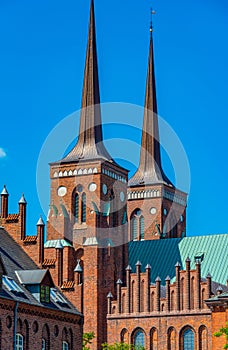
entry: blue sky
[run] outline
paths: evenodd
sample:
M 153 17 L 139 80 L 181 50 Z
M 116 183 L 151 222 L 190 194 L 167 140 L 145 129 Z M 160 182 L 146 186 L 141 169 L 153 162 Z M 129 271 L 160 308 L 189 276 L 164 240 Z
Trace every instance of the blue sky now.
M 10 212 L 17 212 L 20 195 L 24 191 L 28 204 L 28 234 L 34 234 L 36 222 L 42 212 L 37 195 L 36 182 L 36 170 L 38 157 L 44 141 L 55 125 L 68 115 L 80 108 L 90 1 L 86 0 L 69 0 L 65 2 L 58 0 L 21 1 L 11 0 L 0 0 L 0 99 L 1 127 L 0 150 L 0 188 L 6 183 L 10 196 Z M 191 175 L 191 188 L 188 201 L 187 228 L 187 235 L 196 235 L 227 232 L 227 200 L 228 190 L 226 184 L 228 168 L 227 157 L 227 118 L 228 50 L 227 43 L 228 21 L 228 5 L 226 0 L 212 0 L 172 1 L 154 1 L 153 5 L 157 13 L 154 18 L 154 38 L 156 73 L 159 113 L 173 128 L 181 140 L 189 159 Z M 144 102 L 145 86 L 149 43 L 150 1 L 145 0 L 123 1 L 119 0 L 111 1 L 95 0 L 95 5 L 101 98 L 102 102 L 124 102 L 142 106 Z M 45 181 L 44 186 L 49 197 L 49 184 Z M 47 164 L 45 177 L 48 176 L 49 169 Z M 169 165 L 166 172 L 169 176 Z

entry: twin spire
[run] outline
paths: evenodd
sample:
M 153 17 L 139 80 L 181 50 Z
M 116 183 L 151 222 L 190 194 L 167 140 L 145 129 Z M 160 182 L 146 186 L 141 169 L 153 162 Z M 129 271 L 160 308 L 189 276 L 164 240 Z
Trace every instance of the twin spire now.
M 148 68 L 146 88 L 146 92 L 144 110 L 144 115 L 142 136 L 140 157 L 140 161 L 139 166 L 136 172 L 133 176 L 129 181 L 129 186 L 154 185 L 152 184 L 164 183 L 170 185 L 172 185 L 170 181 L 166 176 L 163 171 L 161 163 L 160 142 L 159 133 L 157 103 L 156 93 L 155 74 L 154 60 L 153 47 L 153 39 L 152 34 L 153 30 L 151 24 L 150 31 L 150 44 L 148 64 Z
M 97 55 L 95 22 L 94 7 L 94 1 L 91 0 L 90 17 L 88 39 L 86 58 L 82 99 L 82 105 L 80 121 L 80 128 L 78 140 L 76 145 L 72 150 L 61 162 L 67 162 L 85 160 L 95 160 L 99 159 L 111 161 L 112 159 L 105 147 L 103 143 L 102 128 L 101 119 L 100 98 Z
M 84 78 L 82 101 L 82 107 L 80 121 L 80 131 L 77 143 L 72 150 L 61 162 L 73 162 L 83 160 L 95 160 L 99 159 L 108 161 L 112 161 L 111 157 L 103 144 L 102 128 L 101 121 L 100 98 L 98 72 L 97 52 L 96 43 L 95 17 L 94 12 L 94 1 L 91 0 L 90 18 L 88 40 Z M 148 74 L 147 78 L 145 103 L 140 162 L 138 169 L 133 177 L 129 181 L 129 186 L 147 185 L 161 183 L 172 184 L 165 175 L 162 169 L 161 163 L 157 107 L 153 51 L 152 26 L 151 28 L 150 47 L 148 67 Z

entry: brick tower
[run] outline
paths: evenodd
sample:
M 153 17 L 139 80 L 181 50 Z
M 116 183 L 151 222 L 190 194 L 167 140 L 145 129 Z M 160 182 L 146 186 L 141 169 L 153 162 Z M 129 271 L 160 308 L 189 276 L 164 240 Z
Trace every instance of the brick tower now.
M 93 0 L 91 2 L 90 18 L 82 100 L 82 106 L 80 120 L 80 130 L 77 143 L 69 153 L 61 160 L 50 165 L 51 189 L 51 202 L 48 220 L 47 236 L 49 247 L 55 242 L 56 255 L 46 248 L 46 257 L 50 258 L 52 253 L 57 262 L 53 272 L 56 283 L 64 290 L 70 285 L 72 290 L 68 290 L 68 296 L 83 313 L 85 318 L 84 327 L 84 332 L 94 331 L 96 337 L 93 343 L 94 348 L 100 348 L 102 343 L 107 340 L 107 324 L 106 320 L 107 310 L 107 295 L 110 290 L 116 295 L 116 281 L 124 278 L 124 270 L 127 265 L 127 237 L 127 193 L 128 171 L 121 167 L 113 160 L 104 146 L 102 133 L 98 71 L 94 9 L 94 4 Z M 64 243 L 73 247 L 63 247 Z
M 130 223 L 129 228 L 129 240 L 140 240 L 145 239 L 147 240 L 156 239 L 178 237 L 185 236 L 186 220 L 186 199 L 187 195 L 175 188 L 162 169 L 160 147 L 156 92 L 155 79 L 153 49 L 153 39 L 152 35 L 153 29 L 151 24 L 150 33 L 150 43 L 147 80 L 144 113 L 144 117 L 141 146 L 140 161 L 137 171 L 129 181 L 128 188 L 128 215 Z

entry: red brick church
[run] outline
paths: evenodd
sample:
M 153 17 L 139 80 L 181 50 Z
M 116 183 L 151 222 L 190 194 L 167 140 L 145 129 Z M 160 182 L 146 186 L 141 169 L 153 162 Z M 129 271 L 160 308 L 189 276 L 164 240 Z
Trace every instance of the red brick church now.
M 47 220 L 47 239 L 44 243 L 44 224 L 40 222 L 36 236 L 26 236 L 26 204 L 24 200 L 19 203 L 19 214 L 8 214 L 8 195 L 6 188 L 2 193 L 1 224 L 40 268 L 49 269 L 54 283 L 84 316 L 84 332 L 94 331 L 95 337 L 90 349 L 100 349 L 103 342 L 122 342 L 143 345 L 145 349 L 218 350 L 222 347 L 222 339 L 216 340 L 211 334 L 224 324 L 228 317 L 227 270 L 228 235 L 186 237 L 186 216 L 187 194 L 176 188 L 164 173 L 161 161 L 155 77 L 154 71 L 153 30 L 151 25 L 149 56 L 145 98 L 140 159 L 138 169 L 132 178 L 128 179 L 128 171 L 115 162 L 103 144 L 95 28 L 94 5 L 92 0 L 91 6 L 79 132 L 78 141 L 71 151 L 62 159 L 50 164 L 51 191 L 50 196 L 50 209 Z

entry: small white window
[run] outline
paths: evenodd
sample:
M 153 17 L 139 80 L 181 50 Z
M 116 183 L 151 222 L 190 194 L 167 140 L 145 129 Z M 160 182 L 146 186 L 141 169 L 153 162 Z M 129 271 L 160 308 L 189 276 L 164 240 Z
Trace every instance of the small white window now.
M 18 333 L 16 335 L 16 350 L 23 350 L 24 339 L 22 335 Z
M 69 350 L 69 346 L 67 342 L 65 341 L 63 341 L 62 344 L 62 350 Z
M 44 339 L 42 339 L 42 350 L 46 350 L 46 340 Z

